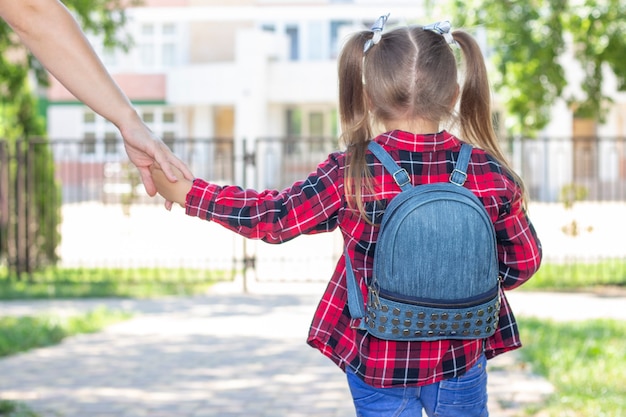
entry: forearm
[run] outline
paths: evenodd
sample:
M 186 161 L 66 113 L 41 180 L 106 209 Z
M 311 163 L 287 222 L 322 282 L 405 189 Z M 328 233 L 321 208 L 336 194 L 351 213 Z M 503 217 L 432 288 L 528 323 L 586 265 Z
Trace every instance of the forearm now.
M 180 206 L 185 207 L 186 203 L 186 197 L 193 185 L 191 180 L 186 179 L 181 171 L 174 168 L 173 172 L 177 179 L 177 182 L 172 182 L 167 179 L 163 171 L 158 167 L 153 164 L 150 168 L 158 193 L 168 201 L 179 204 Z
M 75 20 L 63 4 L 56 0 L 1 0 L 0 5 L 0 12 L 2 16 L 18 35 L 22 41 L 52 75 L 56 78 L 76 97 L 99 114 L 113 123 L 120 129 L 131 129 L 140 124 L 141 120 L 132 107 L 128 99 L 113 80 L 89 43 Z

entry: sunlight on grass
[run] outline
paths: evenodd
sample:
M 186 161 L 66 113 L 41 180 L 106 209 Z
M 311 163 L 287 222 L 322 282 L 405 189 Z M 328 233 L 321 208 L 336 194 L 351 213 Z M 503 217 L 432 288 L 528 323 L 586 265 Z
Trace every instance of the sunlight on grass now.
M 28 316 L 22 317 L 0 317 L 0 357 L 9 355 L 35 348 L 53 345 L 58 343 L 67 337 L 80 334 L 97 332 L 107 326 L 131 318 L 131 313 L 110 310 L 103 307 L 99 307 L 85 314 L 67 317 L 48 315 L 32 317 Z
M 573 263 L 557 264 L 544 262 L 538 272 L 525 284 L 520 288 L 526 290 L 573 290 L 588 289 L 593 287 L 606 286 L 614 286 L 626 289 L 626 260 L 620 259 L 616 259 L 593 263 Z
M 623 417 L 626 409 L 626 322 L 614 320 L 593 320 L 578 322 L 557 323 L 545 320 L 525 318 L 519 320 L 524 347 L 521 351 L 523 359 L 531 364 L 532 369 L 546 377 L 555 387 L 556 391 L 546 407 L 541 408 L 553 417 L 585 417 L 589 416 L 608 417 Z
M 32 411 L 25 405 L 17 402 L 0 400 L 0 417 L 38 417 L 38 415 Z
M 20 279 L 13 278 L 0 279 L 0 299 L 8 300 L 15 299 L 79 298 L 117 297 L 134 298 L 146 298 L 173 295 L 178 296 L 194 295 L 206 292 L 215 282 L 229 279 L 233 271 L 176 270 L 154 269 L 62 269 L 51 268 L 34 273 L 31 277 Z

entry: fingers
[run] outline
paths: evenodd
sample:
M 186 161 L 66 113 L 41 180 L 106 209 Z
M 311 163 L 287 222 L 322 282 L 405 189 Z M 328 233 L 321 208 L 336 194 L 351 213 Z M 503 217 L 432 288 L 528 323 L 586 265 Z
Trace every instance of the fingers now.
M 158 148 L 155 152 L 154 159 L 157 164 L 159 164 L 169 181 L 174 182 L 178 181 L 178 179 L 185 178 L 192 181 L 194 179 L 193 175 L 187 166 L 177 157 L 170 150 L 164 143 L 160 143 Z
M 194 180 L 194 176 L 193 175 L 189 169 L 186 164 L 184 164 L 181 160 L 174 156 L 174 160 L 170 162 L 182 172 L 184 178 L 185 178 L 192 181 Z
M 166 210 L 171 211 L 173 204 L 173 202 L 169 201 L 165 201 L 164 205 L 166 209 Z
M 173 183 L 178 181 L 178 177 L 175 172 L 172 168 L 172 165 L 168 162 L 164 163 L 161 163 L 159 168 L 162 170 L 168 180 Z
M 149 167 L 138 167 L 139 173 L 145 189 L 147 194 L 151 197 L 153 197 L 157 194 L 156 186 L 153 180 L 151 171 Z

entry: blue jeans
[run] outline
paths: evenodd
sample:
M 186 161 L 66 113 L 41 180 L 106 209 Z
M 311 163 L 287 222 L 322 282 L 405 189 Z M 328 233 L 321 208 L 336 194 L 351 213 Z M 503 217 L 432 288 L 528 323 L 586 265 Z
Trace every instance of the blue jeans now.
M 423 409 L 429 417 L 488 417 L 487 402 L 487 384 L 486 361 L 484 354 L 473 367 L 461 377 L 444 380 L 437 383 L 419 387 L 402 388 L 375 388 L 366 384 L 347 367 L 347 374 L 348 382 L 358 417 L 421 417 Z

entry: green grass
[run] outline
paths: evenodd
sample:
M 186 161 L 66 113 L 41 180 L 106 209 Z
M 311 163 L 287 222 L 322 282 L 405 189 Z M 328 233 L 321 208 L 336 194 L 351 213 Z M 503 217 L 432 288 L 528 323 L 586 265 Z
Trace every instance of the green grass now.
M 38 417 L 39 415 L 32 411 L 25 405 L 17 402 L 0 400 L 0 417 Z
M 77 334 L 94 333 L 111 324 L 125 320 L 131 317 L 130 313 L 110 310 L 102 307 L 93 310 L 85 314 L 67 317 L 47 316 L 0 317 L 0 357 L 6 356 L 36 348 L 54 345 L 66 338 Z
M 537 319 L 524 318 L 519 320 L 524 348 L 520 351 L 524 361 L 530 363 L 533 370 L 547 378 L 554 386 L 556 391 L 546 405 L 539 407 L 551 417 L 626 417 L 626 322 L 614 320 L 595 320 L 560 323 Z
M 67 269 L 49 268 L 35 273 L 30 277 L 19 279 L 12 277 L 0 279 L 0 300 L 23 299 L 72 298 L 118 297 L 139 298 L 145 298 L 169 295 L 190 295 L 202 293 L 217 281 L 228 279 L 232 273 L 225 271 L 218 271 L 150 269 Z M 7 276 L 6 269 L 4 275 L 0 269 L 0 276 Z
M 536 274 L 519 289 L 530 290 L 586 290 L 594 288 L 612 286 L 626 289 L 626 260 L 622 259 L 615 259 L 592 263 L 570 263 L 564 264 L 544 263 Z
M 67 317 L 46 316 L 0 317 L 0 357 L 7 356 L 37 348 L 49 346 L 57 344 L 67 337 L 79 334 L 94 333 L 109 325 L 125 320 L 131 317 L 130 313 L 109 310 L 105 308 L 97 308 L 85 314 Z M 38 417 L 38 415 L 23 404 L 15 401 L 0 400 L 0 417 Z

